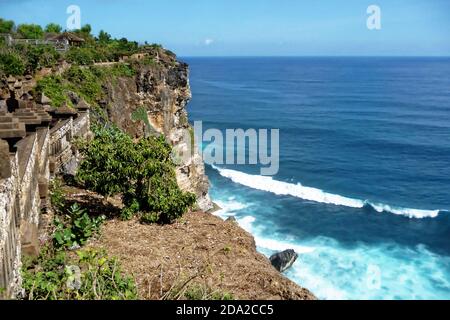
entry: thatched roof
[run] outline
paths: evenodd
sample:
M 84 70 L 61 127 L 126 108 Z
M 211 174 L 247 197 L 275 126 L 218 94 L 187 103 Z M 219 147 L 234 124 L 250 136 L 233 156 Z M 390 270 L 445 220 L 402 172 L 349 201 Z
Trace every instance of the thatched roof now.
M 47 40 L 59 40 L 59 41 L 67 39 L 68 41 L 73 42 L 82 42 L 86 41 L 82 38 L 71 32 L 64 32 L 51 37 Z

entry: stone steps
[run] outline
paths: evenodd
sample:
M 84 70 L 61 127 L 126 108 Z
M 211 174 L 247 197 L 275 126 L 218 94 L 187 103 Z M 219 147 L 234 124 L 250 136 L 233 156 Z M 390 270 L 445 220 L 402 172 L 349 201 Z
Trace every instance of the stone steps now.
M 1 123 L 0 126 L 0 139 L 7 139 L 22 138 L 26 137 L 26 128 L 24 123 L 21 123 L 16 120 L 15 122 L 5 123 Z

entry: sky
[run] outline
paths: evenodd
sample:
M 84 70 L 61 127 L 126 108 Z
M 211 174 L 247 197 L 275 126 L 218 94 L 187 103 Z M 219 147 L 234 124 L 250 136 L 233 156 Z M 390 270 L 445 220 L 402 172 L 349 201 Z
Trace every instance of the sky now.
M 37 23 L 43 25 L 53 21 L 65 27 L 69 15 L 66 11 L 69 5 L 80 6 L 82 24 L 90 23 L 95 35 L 102 29 L 118 38 L 124 37 L 141 42 L 158 43 L 182 56 L 450 56 L 450 0 L 245 0 L 96 0 L 0 0 L 0 17 L 13 20 L 17 23 Z M 381 30 L 369 30 L 366 22 L 370 15 L 366 12 L 370 5 L 377 5 L 381 11 Z

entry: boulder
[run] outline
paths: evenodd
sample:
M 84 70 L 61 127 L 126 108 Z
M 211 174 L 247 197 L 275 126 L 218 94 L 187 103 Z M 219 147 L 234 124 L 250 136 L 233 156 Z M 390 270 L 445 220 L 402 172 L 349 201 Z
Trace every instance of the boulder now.
M 275 254 L 270 257 L 270 261 L 272 264 L 278 271 L 283 272 L 290 268 L 295 262 L 298 257 L 298 255 L 294 250 L 290 249 L 285 251 L 278 253 Z
M 75 92 L 71 91 L 70 90 L 67 94 L 73 105 L 76 105 L 80 103 L 80 97 Z

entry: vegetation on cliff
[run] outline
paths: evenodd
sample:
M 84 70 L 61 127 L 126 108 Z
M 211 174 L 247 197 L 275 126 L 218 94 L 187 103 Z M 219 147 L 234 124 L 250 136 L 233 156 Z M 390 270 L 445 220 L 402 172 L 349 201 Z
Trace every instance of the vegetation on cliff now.
M 71 204 L 67 201 L 59 180 L 54 180 L 51 190 L 51 202 L 54 213 L 53 226 L 51 233 L 51 242 L 47 243 L 41 251 L 38 257 L 24 257 L 22 269 L 23 288 L 24 292 L 23 299 L 32 300 L 112 300 L 137 299 L 137 291 L 134 279 L 123 273 L 117 259 L 108 257 L 105 251 L 97 250 L 79 249 L 92 237 L 98 234 L 101 224 L 106 217 L 94 217 L 85 209 L 80 207 L 77 203 Z
M 138 213 L 143 213 L 143 222 L 150 222 L 169 223 L 182 216 L 195 202 L 195 195 L 181 191 L 178 186 L 175 174 L 175 165 L 172 159 L 172 147 L 168 144 L 163 136 L 157 137 L 151 136 L 134 141 L 131 137 L 114 126 L 108 127 L 93 127 L 95 139 L 84 145 L 80 150 L 83 157 L 76 177 L 86 188 L 105 196 L 121 195 L 124 206 L 121 217 L 128 220 Z
M 130 77 L 135 75 L 134 69 L 130 66 L 124 63 L 120 63 L 111 66 L 99 67 L 92 66 L 87 68 L 83 68 L 78 66 L 72 66 L 61 75 L 49 75 L 39 80 L 35 89 L 36 94 L 44 94 L 51 99 L 53 107 L 60 107 L 64 105 L 71 107 L 73 104 L 68 93 L 73 92 L 84 99 L 93 107 L 99 107 L 98 103 L 104 96 L 104 92 L 101 84 L 109 78 L 122 77 Z
M 0 76 L 19 76 L 27 74 L 32 74 L 41 69 L 54 67 L 59 61 L 64 60 L 75 65 L 89 66 L 99 62 L 118 62 L 124 57 L 128 57 L 136 53 L 158 50 L 162 47 L 156 44 L 150 45 L 140 45 L 134 41 L 130 41 L 125 38 L 115 39 L 103 30 L 99 32 L 98 36 L 91 35 L 91 25 L 85 25 L 79 30 L 74 30 L 73 33 L 84 41 L 78 46 L 72 46 L 68 51 L 64 52 L 57 51 L 55 47 L 51 45 L 39 45 L 19 43 L 9 47 L 3 36 L 0 36 Z M 38 25 L 34 24 L 20 24 L 17 27 L 13 21 L 5 20 L 0 18 L 0 33 L 5 34 L 9 34 L 15 38 L 33 39 L 42 40 L 47 36 L 54 36 L 62 32 L 62 27 L 53 23 L 47 25 L 45 29 Z M 146 59 L 151 63 L 152 59 Z

